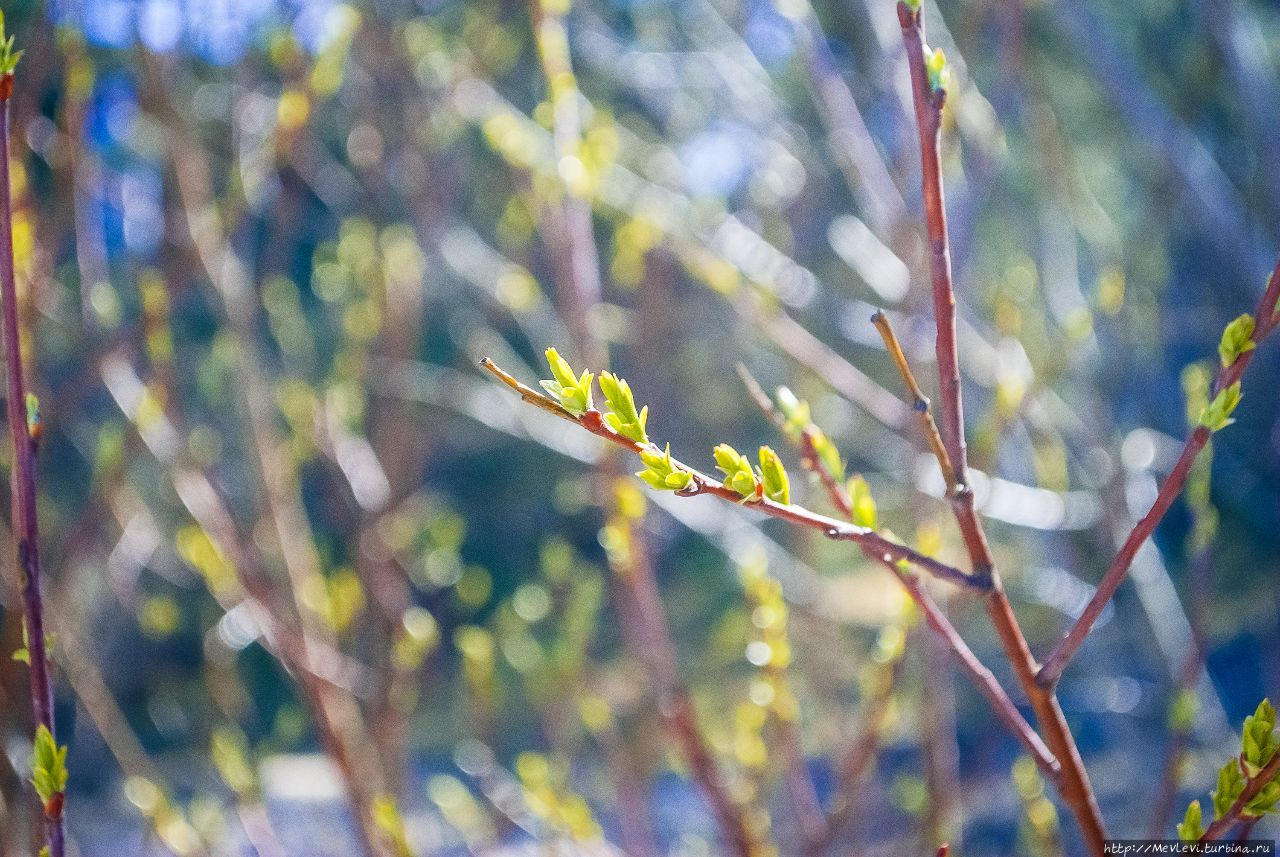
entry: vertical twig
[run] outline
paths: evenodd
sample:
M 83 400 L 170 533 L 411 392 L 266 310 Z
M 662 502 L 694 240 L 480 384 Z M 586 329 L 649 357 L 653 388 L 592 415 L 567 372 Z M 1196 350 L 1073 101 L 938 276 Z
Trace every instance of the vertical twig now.
M 967 454 L 963 423 L 963 405 L 956 338 L 955 296 L 952 281 L 939 146 L 945 87 L 934 88 L 927 76 L 922 9 L 899 2 L 897 9 L 909 66 L 922 160 L 922 181 L 937 332 L 935 341 L 941 396 L 942 423 L 941 432 L 956 477 L 950 500 L 975 573 L 990 576 L 993 586 L 984 603 L 1007 657 L 1029 698 L 1048 745 L 1061 764 L 1059 791 L 1078 822 L 1093 857 L 1102 857 L 1106 837 L 1101 817 L 1083 762 L 1054 693 L 1036 682 L 1037 665 L 1004 590 L 967 481 Z
M 49 668 L 43 605 L 40 587 L 41 572 L 36 501 L 35 441 L 31 434 L 26 411 L 26 393 L 19 330 L 13 242 L 10 167 L 10 105 L 14 80 L 11 70 L 0 79 L 0 307 L 3 313 L 3 344 L 6 363 L 6 411 L 14 453 L 11 471 L 13 498 L 13 521 L 30 666 L 31 699 L 35 720 L 56 738 L 52 681 Z M 65 850 L 65 825 L 62 796 L 45 807 L 46 838 L 51 857 L 62 857 Z

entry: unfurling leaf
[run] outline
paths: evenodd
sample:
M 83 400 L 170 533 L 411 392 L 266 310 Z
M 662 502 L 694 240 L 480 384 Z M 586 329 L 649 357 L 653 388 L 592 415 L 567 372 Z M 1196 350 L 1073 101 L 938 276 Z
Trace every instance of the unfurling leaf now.
M 1241 794 L 1245 786 L 1245 779 L 1242 773 L 1237 759 L 1233 758 L 1226 763 L 1220 771 L 1217 782 L 1217 788 L 1210 793 L 1213 800 L 1215 820 L 1221 818 L 1229 811 Z
M 637 412 L 633 394 L 627 381 L 605 370 L 599 377 L 599 383 L 611 410 L 603 416 L 607 425 L 616 432 L 640 444 L 649 443 L 646 429 L 648 410 L 647 405 Z
M 1278 744 L 1274 735 L 1276 712 L 1269 699 L 1264 699 L 1258 706 L 1254 713 L 1246 718 L 1243 726 L 1242 749 L 1242 762 L 1246 772 L 1251 777 L 1256 776 L 1262 767 L 1266 765 L 1275 754 Z
M 681 490 L 689 487 L 693 479 L 692 473 L 675 465 L 671 457 L 670 446 L 668 443 L 664 451 L 660 451 L 654 446 L 641 451 L 640 456 L 647 468 L 635 474 L 656 490 Z
M 31 781 L 42 803 L 48 807 L 55 797 L 65 792 L 68 779 L 66 764 L 67 746 L 57 746 L 50 731 L 45 725 L 41 724 L 37 730 L 33 748 Z
M 545 355 L 553 375 L 553 380 L 544 380 L 540 382 L 542 387 L 567 410 L 575 416 L 580 416 L 594 407 L 592 396 L 593 373 L 585 370 L 576 378 L 570 365 L 559 354 L 554 347 L 546 350 Z
M 782 462 L 777 453 L 771 448 L 766 445 L 759 448 L 760 472 L 763 479 L 765 495 L 776 502 L 786 505 L 790 500 L 790 492 L 789 479 Z
M 1252 338 L 1255 327 L 1255 322 L 1252 316 L 1246 313 L 1239 316 L 1228 324 L 1224 329 L 1219 346 L 1219 352 L 1221 364 L 1224 368 L 1230 366 L 1243 354 L 1255 348 L 1256 344 Z
M 762 493 L 763 487 L 757 474 L 748 459 L 726 444 L 720 444 L 713 450 L 718 469 L 724 474 L 724 485 L 748 500 L 757 499 Z
M 1235 421 L 1230 416 L 1238 405 L 1241 398 L 1240 382 L 1237 381 L 1217 394 L 1210 404 L 1205 407 L 1200 416 L 1199 423 L 1214 433 L 1230 425 Z
M 1198 841 L 1203 835 L 1202 812 L 1200 803 L 1197 799 L 1188 806 L 1183 821 L 1177 825 L 1177 832 L 1181 842 L 1191 842 Z

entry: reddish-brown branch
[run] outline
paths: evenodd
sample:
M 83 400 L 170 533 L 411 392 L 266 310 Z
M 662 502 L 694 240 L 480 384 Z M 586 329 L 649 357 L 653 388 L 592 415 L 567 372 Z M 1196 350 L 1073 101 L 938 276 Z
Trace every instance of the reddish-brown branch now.
M 872 530 L 816 513 L 798 505 L 778 503 L 765 497 L 745 501 L 742 495 L 718 481 L 678 461 L 674 465 L 694 476 L 690 486 L 678 493 L 682 496 L 712 495 L 751 508 L 764 514 L 819 531 L 829 538 L 838 541 L 852 541 L 886 561 L 893 563 L 904 561 L 936 577 L 983 591 L 988 588 L 988 582 L 980 576 L 969 574 L 882 536 Z M 613 431 L 604 424 L 601 414 L 593 409 L 578 417 L 563 409 L 559 404 L 518 381 L 487 358 L 483 358 L 480 364 L 521 395 L 524 400 L 580 426 L 593 434 L 636 454 L 656 448 L 651 444 L 641 444 Z
M 1280 753 L 1277 753 L 1255 776 L 1248 779 L 1240 795 L 1227 812 L 1211 823 L 1202 836 L 1201 841 L 1215 840 L 1223 836 L 1240 817 L 1245 808 L 1263 788 L 1280 774 Z
M 1183 489 L 1192 466 L 1211 436 L 1211 429 L 1199 425 L 1186 442 L 1177 463 L 1161 487 L 1149 511 L 1135 526 L 1108 568 L 1091 599 L 1079 617 L 1051 652 L 1039 672 L 1038 681 L 1043 687 L 1053 687 L 1080 646 L 1084 642 L 1099 616 L 1125 578 L 1138 550 L 1150 536 Z M 1280 293 L 1280 263 L 1278 261 L 1254 315 L 1255 325 L 1251 340 L 1257 345 L 1276 327 L 1276 308 Z M 1238 356 L 1232 364 L 1221 368 L 1217 376 L 1211 395 L 1228 388 L 1239 381 L 1250 363 L 1256 347 Z
M 7 74 L 0 81 L 0 306 L 3 312 L 3 344 L 6 363 L 6 411 L 14 453 L 11 473 L 15 540 L 29 659 L 32 709 L 37 724 L 46 727 L 56 739 L 53 692 L 46 641 L 46 631 L 40 586 L 41 571 L 36 501 L 36 444 L 31 435 L 26 412 L 26 393 L 19 328 L 13 244 L 9 128 L 13 74 Z M 65 850 L 64 801 L 58 800 L 48 802 L 57 811 L 44 813 L 47 843 L 52 857 L 62 857 Z
M 1047 743 L 1061 765 L 1061 775 L 1057 780 L 1059 791 L 1078 822 L 1093 857 L 1104 854 L 1105 833 L 1097 803 L 1075 743 L 1055 695 L 1036 681 L 1037 665 L 1004 590 L 967 481 L 967 461 L 956 337 L 955 297 L 952 281 L 939 146 L 944 89 L 933 90 L 925 65 L 925 43 L 922 13 L 899 1 L 897 9 L 909 65 L 922 160 L 922 183 L 936 319 L 936 349 L 939 377 L 942 419 L 941 435 L 955 473 L 955 485 L 951 493 L 951 505 L 970 558 L 973 573 L 990 579 L 993 585 L 985 601 L 988 616 L 999 637 L 1005 654 L 1031 703 Z

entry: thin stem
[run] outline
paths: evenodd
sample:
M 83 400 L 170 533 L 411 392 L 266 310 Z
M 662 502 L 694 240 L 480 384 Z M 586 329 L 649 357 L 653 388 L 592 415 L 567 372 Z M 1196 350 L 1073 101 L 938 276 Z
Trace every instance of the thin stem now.
M 1262 789 L 1280 774 L 1280 752 L 1276 754 L 1255 776 L 1248 779 L 1240 795 L 1230 808 L 1219 818 L 1212 822 L 1201 837 L 1201 841 L 1210 841 L 1222 837 L 1241 815 L 1245 808 Z
M 14 529 L 29 657 L 32 708 L 37 724 L 46 727 L 56 740 L 53 692 L 46 641 L 46 630 L 40 584 L 41 571 L 36 501 L 35 441 L 31 435 L 26 412 L 26 393 L 19 331 L 13 243 L 10 165 L 10 99 L 13 87 L 13 74 L 7 74 L 0 81 L 0 305 L 3 311 L 3 345 L 6 363 L 6 411 L 14 452 L 12 471 Z M 51 857 L 62 857 L 65 851 L 64 801 L 59 793 L 45 807 L 46 838 Z
M 919 385 L 911 369 L 901 345 L 886 314 L 878 310 L 871 318 L 899 372 L 906 388 L 912 399 L 912 407 L 917 414 L 926 438 L 941 470 L 948 493 L 952 492 L 957 485 L 955 472 L 948 452 L 934 420 L 930 401 Z
M 936 322 L 935 350 L 938 364 L 942 417 L 941 435 L 955 472 L 955 486 L 951 493 L 951 505 L 975 573 L 989 578 L 993 584 L 984 602 L 989 618 L 999 637 L 1006 656 L 1029 699 L 1048 745 L 1062 766 L 1057 788 L 1080 826 L 1093 857 L 1104 855 L 1106 835 L 1094 794 L 1074 740 L 1054 693 L 1036 683 L 1037 665 L 1004 590 L 967 480 L 967 453 L 963 424 L 963 409 L 956 338 L 956 314 L 941 171 L 939 143 L 945 88 L 933 89 L 925 67 L 924 23 L 921 11 L 899 2 L 897 9 L 908 60 L 921 149 L 922 183 Z
M 1177 463 L 1160 489 L 1149 511 L 1134 527 L 1110 565 L 1085 609 L 1048 656 L 1039 672 L 1038 681 L 1043 687 L 1053 687 L 1093 627 L 1097 619 L 1126 576 L 1138 549 L 1145 543 L 1181 492 L 1196 458 L 1204 448 L 1213 432 L 1206 426 L 1198 426 L 1187 440 Z M 1252 339 L 1256 346 L 1276 327 L 1276 303 L 1280 296 L 1280 263 L 1278 261 L 1254 315 L 1255 323 Z M 1251 361 L 1256 347 L 1242 353 L 1231 365 L 1221 368 L 1211 391 L 1212 395 L 1238 382 Z
M 692 473 L 693 480 L 689 487 L 679 492 L 682 497 L 709 494 L 739 504 L 745 505 L 767 515 L 820 531 L 828 538 L 838 541 L 852 541 L 891 564 L 904 561 L 939 578 L 984 591 L 988 588 L 988 581 L 922 554 L 909 547 L 890 540 L 868 529 L 813 512 L 801 506 L 778 503 L 765 497 L 745 501 L 742 495 L 717 480 L 673 459 L 676 468 Z M 575 416 L 555 402 L 518 381 L 487 358 L 482 358 L 481 365 L 519 393 L 522 399 L 578 424 L 589 432 L 637 454 L 657 448 L 650 444 L 641 444 L 614 431 L 604 424 L 601 414 L 592 408 L 580 416 Z

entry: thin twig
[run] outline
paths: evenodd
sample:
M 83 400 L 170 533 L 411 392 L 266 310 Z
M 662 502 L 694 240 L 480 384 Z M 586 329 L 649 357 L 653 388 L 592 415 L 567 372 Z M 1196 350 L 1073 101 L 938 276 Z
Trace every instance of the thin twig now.
M 897 10 L 908 61 L 921 150 L 922 182 L 936 324 L 935 348 L 940 382 L 942 421 L 941 433 L 955 473 L 955 487 L 951 493 L 951 505 L 975 573 L 989 577 L 993 584 L 985 601 L 988 616 L 999 637 L 1006 656 L 1031 703 L 1047 743 L 1062 766 L 1057 782 L 1059 791 L 1078 822 L 1093 857 L 1104 855 L 1106 835 L 1096 799 L 1073 737 L 1053 691 L 1036 684 L 1037 665 L 1004 590 L 967 479 L 967 460 L 956 336 L 955 296 L 952 282 L 939 143 L 946 88 L 933 89 L 925 65 L 925 36 L 922 12 L 899 1 Z
M 869 529 L 821 515 L 797 505 L 782 504 L 765 497 L 746 502 L 740 494 L 717 480 L 691 467 L 673 459 L 675 466 L 692 474 L 693 480 L 689 487 L 679 492 L 682 497 L 710 494 L 735 503 L 740 503 L 767 515 L 817 530 L 832 540 L 854 542 L 891 563 L 904 561 L 936 577 L 983 591 L 988 588 L 988 581 L 977 575 L 967 573 L 884 537 Z M 615 432 L 605 425 L 599 411 L 589 410 L 579 417 L 566 410 L 553 400 L 539 394 L 516 380 L 486 357 L 479 361 L 481 365 L 519 393 L 523 399 L 545 410 L 551 410 L 596 435 L 634 453 L 657 449 L 651 444 L 641 444 Z M 530 396 L 543 400 L 539 402 L 532 402 Z
M 957 486 L 956 477 L 949 454 L 934 420 L 930 401 L 919 385 L 911 369 L 901 345 L 886 314 L 880 309 L 871 318 L 899 372 L 906 388 L 912 399 L 912 407 L 917 414 L 926 438 L 938 462 L 948 493 L 952 492 Z
M 6 365 L 6 411 L 14 452 L 11 474 L 13 493 L 13 522 L 28 650 L 32 708 L 37 724 L 48 729 L 56 742 L 53 689 L 46 643 L 46 629 L 40 584 L 41 570 L 36 502 L 36 442 L 32 437 L 26 411 L 27 395 L 23 370 L 14 261 L 10 167 L 10 100 L 13 90 L 13 73 L 7 73 L 0 80 L 0 306 L 3 312 L 3 343 Z M 60 792 L 44 806 L 46 837 L 51 857 L 63 857 L 65 850 L 65 818 L 63 797 Z
M 1149 511 L 1134 527 L 1110 565 L 1090 600 L 1076 621 L 1047 657 L 1038 675 L 1039 684 L 1048 688 L 1055 686 L 1067 666 L 1092 629 L 1097 619 L 1124 579 L 1138 550 L 1146 541 L 1182 491 L 1194 461 L 1206 445 L 1212 433 L 1208 427 L 1201 425 L 1194 430 L 1186 442 L 1177 463 L 1160 489 Z M 1280 297 L 1280 263 L 1278 261 L 1254 315 L 1255 323 L 1252 340 L 1256 347 L 1277 325 L 1277 301 Z M 1238 382 L 1251 361 L 1256 348 L 1242 352 L 1230 365 L 1220 369 L 1211 392 L 1212 396 Z

